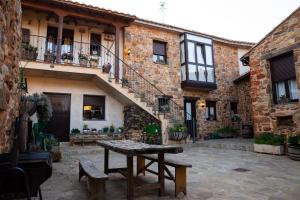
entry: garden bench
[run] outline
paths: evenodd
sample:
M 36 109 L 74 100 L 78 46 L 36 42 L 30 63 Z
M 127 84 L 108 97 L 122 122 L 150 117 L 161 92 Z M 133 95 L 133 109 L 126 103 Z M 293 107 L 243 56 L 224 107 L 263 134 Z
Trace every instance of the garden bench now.
M 105 182 L 108 178 L 108 176 L 101 171 L 95 167 L 94 163 L 88 159 L 84 156 L 81 156 L 79 162 L 79 182 L 82 176 L 86 176 L 87 178 L 87 183 L 89 192 L 93 195 L 98 193 L 101 192 L 101 193 L 105 192 Z
M 174 181 L 175 185 L 175 196 L 176 196 L 181 192 L 183 192 L 186 196 L 186 178 L 187 180 L 186 173 L 186 168 L 190 168 L 193 166 L 192 165 L 179 160 L 169 159 L 170 158 L 165 158 L 164 163 L 164 169 L 167 174 L 164 178 Z M 137 156 L 137 176 L 141 173 L 145 174 L 145 171 L 158 175 L 158 173 L 150 169 L 149 170 L 149 166 L 158 161 L 157 155 L 149 154 L 143 154 Z M 174 176 L 166 166 L 170 166 L 175 168 L 175 178 Z M 147 164 L 148 165 L 145 165 L 145 161 L 146 159 L 151 161 Z

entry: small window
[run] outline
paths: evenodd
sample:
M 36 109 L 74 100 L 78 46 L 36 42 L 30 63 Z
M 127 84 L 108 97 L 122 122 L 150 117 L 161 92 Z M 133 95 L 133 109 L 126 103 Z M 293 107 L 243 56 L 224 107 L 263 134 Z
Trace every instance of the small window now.
M 216 119 L 216 102 L 214 101 L 206 101 L 206 120 L 211 121 L 215 121 Z
M 153 41 L 153 62 L 155 63 L 164 64 L 168 63 L 166 61 L 166 44 L 165 42 Z
M 29 44 L 30 40 L 30 30 L 28 29 L 22 28 L 22 43 L 27 44 Z
M 295 63 L 293 57 L 293 52 L 286 54 L 270 59 L 271 72 L 271 76 L 273 88 L 273 97 L 274 103 L 285 103 L 293 101 L 298 101 L 299 97 L 298 96 L 298 89 L 296 79 L 295 67 Z
M 170 97 L 162 96 L 164 97 L 158 97 L 158 108 L 159 112 L 168 112 L 170 111 L 170 107 L 169 105 L 170 101 Z
M 105 118 L 105 96 L 104 96 L 85 95 L 84 94 L 83 101 L 83 120 L 104 120 Z

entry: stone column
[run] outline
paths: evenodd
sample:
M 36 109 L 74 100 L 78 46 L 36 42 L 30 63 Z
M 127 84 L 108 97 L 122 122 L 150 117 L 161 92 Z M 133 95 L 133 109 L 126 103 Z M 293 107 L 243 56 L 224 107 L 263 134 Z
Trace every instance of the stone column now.
M 55 13 L 58 15 L 59 19 L 58 26 L 58 30 L 57 45 L 57 50 L 56 61 L 57 63 L 61 63 L 61 46 L 62 42 L 63 26 L 63 22 L 65 14 L 60 12 Z

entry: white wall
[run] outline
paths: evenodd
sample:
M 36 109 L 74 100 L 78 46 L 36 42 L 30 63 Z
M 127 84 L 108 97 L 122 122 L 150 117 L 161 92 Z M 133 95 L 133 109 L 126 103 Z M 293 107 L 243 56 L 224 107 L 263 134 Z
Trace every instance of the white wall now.
M 250 71 L 250 70 L 249 66 L 243 66 L 242 61 L 241 63 L 240 59 L 244 54 L 248 52 L 248 50 L 246 49 L 238 49 L 238 56 L 239 70 L 239 74 L 242 75 Z
M 117 127 L 123 126 L 123 112 L 124 106 L 118 101 L 102 90 L 91 82 L 85 81 L 80 81 L 60 79 L 39 77 L 28 77 L 28 89 L 29 95 L 36 92 L 40 93 L 45 92 L 62 93 L 71 94 L 70 129 L 77 128 L 81 130 L 85 122 L 88 126 L 90 128 L 102 129 L 103 127 L 113 125 Z M 99 121 L 83 121 L 83 94 L 94 95 L 105 95 L 105 120 Z

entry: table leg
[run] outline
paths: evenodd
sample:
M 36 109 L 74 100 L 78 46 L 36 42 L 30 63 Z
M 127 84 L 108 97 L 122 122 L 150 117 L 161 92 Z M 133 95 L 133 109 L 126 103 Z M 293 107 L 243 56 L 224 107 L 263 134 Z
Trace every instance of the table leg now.
M 133 156 L 127 156 L 127 198 L 128 200 L 132 200 L 134 196 L 134 182 L 133 177 L 134 179 L 133 174 Z
M 164 153 L 158 153 L 158 177 L 160 185 L 159 194 L 159 196 L 163 196 L 165 191 L 165 184 L 164 180 L 165 182 L 164 171 Z
M 108 171 L 109 167 L 109 150 L 107 149 L 105 149 L 104 156 L 104 172 L 105 174 L 109 174 L 109 169 Z

